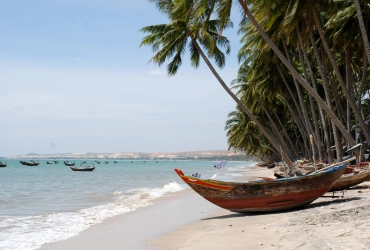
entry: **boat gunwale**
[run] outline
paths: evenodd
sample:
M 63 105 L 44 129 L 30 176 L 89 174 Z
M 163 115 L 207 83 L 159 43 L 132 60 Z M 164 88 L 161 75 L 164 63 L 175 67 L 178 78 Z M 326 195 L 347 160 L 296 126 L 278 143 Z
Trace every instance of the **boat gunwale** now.
M 340 168 L 346 166 L 348 166 L 348 162 L 342 162 L 342 164 L 341 165 L 333 166 L 324 171 L 311 173 L 307 175 L 293 177 L 277 179 L 267 180 L 261 179 L 239 182 L 241 181 L 233 182 L 227 181 L 223 181 L 208 179 L 201 179 L 193 176 L 189 176 L 184 174 L 178 173 L 178 175 L 182 178 L 188 178 L 190 182 L 192 180 L 190 179 L 209 183 L 214 184 L 227 186 L 234 185 L 256 184 L 268 184 L 282 182 L 286 183 L 288 181 L 296 181 L 300 179 L 305 179 L 308 177 L 314 177 L 320 175 L 325 175 L 338 170 Z M 194 183 L 192 184 L 199 185 L 201 184 Z

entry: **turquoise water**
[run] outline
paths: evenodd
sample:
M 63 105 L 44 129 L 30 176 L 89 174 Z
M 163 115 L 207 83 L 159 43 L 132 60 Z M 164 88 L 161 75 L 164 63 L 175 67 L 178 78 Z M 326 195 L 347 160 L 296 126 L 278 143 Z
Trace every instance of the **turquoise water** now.
M 220 171 L 216 179 L 225 180 L 232 180 L 241 179 L 248 174 L 254 162 L 228 162 L 225 167 L 220 170 L 213 168 L 215 162 L 175 161 L 122 161 L 96 164 L 93 160 L 86 160 L 88 165 L 95 165 L 96 169 L 92 172 L 74 172 L 60 160 L 58 164 L 46 164 L 46 160 L 41 160 L 39 166 L 22 166 L 18 160 L 7 160 L 8 166 L 0 169 L 0 249 L 36 249 L 45 243 L 65 239 L 75 235 L 91 226 L 113 216 L 135 211 L 139 207 L 150 205 L 155 199 L 188 188 L 175 173 L 173 169 L 178 168 L 188 175 L 200 173 L 202 178 L 209 178 Z M 83 160 L 75 160 L 77 167 Z

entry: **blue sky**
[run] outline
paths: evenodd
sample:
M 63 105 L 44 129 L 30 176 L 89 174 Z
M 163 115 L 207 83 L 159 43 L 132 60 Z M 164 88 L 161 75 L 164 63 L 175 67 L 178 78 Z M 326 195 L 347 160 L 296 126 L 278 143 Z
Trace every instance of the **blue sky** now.
M 235 109 L 235 104 L 222 88 L 204 63 L 196 71 L 186 60 L 176 76 L 167 77 L 165 65 L 160 67 L 147 63 L 152 55 L 150 47 L 138 47 L 144 34 L 138 31 L 144 26 L 167 22 L 164 16 L 155 9 L 154 5 L 145 0 L 130 1 L 126 0 L 32 0 L 0 1 L 0 91 L 1 137 L 0 156 L 10 156 L 33 152 L 42 154 L 76 152 L 164 152 L 227 149 L 227 140 L 224 126 L 228 113 Z M 239 45 L 236 28 L 225 33 L 232 44 L 232 53 L 227 59 L 226 67 L 218 72 L 227 84 L 236 77 L 238 66 L 236 55 Z

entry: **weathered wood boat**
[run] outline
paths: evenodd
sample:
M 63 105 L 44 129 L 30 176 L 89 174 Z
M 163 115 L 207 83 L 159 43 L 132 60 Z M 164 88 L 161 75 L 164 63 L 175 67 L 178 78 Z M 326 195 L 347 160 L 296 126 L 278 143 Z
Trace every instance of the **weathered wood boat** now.
M 0 167 L 6 167 L 7 166 L 7 162 L 4 163 L 0 162 Z
M 75 164 L 75 162 L 72 162 L 64 161 L 65 166 L 74 166 Z
M 294 208 L 306 205 L 312 202 L 327 192 L 332 187 L 334 183 L 343 173 L 348 163 L 342 162 L 317 172 L 307 175 L 281 179 L 271 179 L 267 178 L 260 180 L 256 180 L 244 182 L 226 182 L 208 179 L 208 180 L 187 176 L 180 169 L 174 169 L 180 178 L 192 188 L 197 193 L 207 200 L 220 207 L 235 212 L 267 212 L 285 210 Z
M 370 168 L 359 168 L 361 169 L 356 169 L 360 172 L 356 172 L 353 168 L 351 173 L 344 174 L 335 182 L 333 186 L 329 191 L 330 192 L 337 191 L 341 191 L 357 185 L 365 181 L 366 181 L 370 180 Z
M 76 171 L 92 171 L 96 168 L 95 167 L 91 167 L 87 166 L 88 167 L 80 168 L 71 167 L 70 166 L 71 170 Z

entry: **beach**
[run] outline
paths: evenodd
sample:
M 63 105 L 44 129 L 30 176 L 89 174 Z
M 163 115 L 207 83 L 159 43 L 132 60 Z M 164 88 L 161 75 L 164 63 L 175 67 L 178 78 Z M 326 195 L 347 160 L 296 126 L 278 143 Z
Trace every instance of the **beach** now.
M 370 249 L 370 236 L 368 236 L 370 223 L 367 219 L 369 214 L 370 187 L 368 181 L 364 183 L 344 192 L 344 198 L 341 191 L 335 193 L 334 199 L 331 192 L 302 208 L 278 213 L 254 214 L 235 213 L 219 208 L 208 202 L 191 190 L 182 191 L 155 201 L 153 205 L 141 208 L 135 212 L 113 217 L 84 231 L 78 235 L 65 240 L 43 245 L 42 250 L 71 249 L 208 249 L 350 249 Z M 273 171 L 263 168 L 256 168 L 251 174 L 251 178 L 258 177 L 271 177 Z

